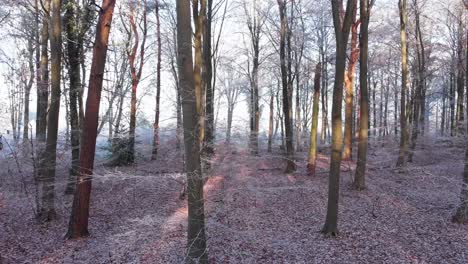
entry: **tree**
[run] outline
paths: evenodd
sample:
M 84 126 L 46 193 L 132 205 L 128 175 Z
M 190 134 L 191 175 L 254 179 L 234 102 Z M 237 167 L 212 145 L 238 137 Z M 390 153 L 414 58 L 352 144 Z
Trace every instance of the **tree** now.
M 212 32 L 213 6 L 212 0 L 207 0 L 206 12 L 206 16 L 204 17 L 203 46 L 203 73 L 202 77 L 203 81 L 205 96 L 205 133 L 203 150 L 205 154 L 212 155 L 214 152 L 214 106 L 214 102 L 213 98 L 214 94 L 214 89 L 212 81 L 213 77 L 212 49 L 212 42 L 211 44 Z
M 244 0 L 243 4 L 244 10 L 247 17 L 247 25 L 250 36 L 251 43 L 252 63 L 252 67 L 250 70 L 250 63 L 248 64 L 249 68 L 250 90 L 249 112 L 250 114 L 250 137 L 249 142 L 251 153 L 257 155 L 259 146 L 258 140 L 259 126 L 259 119 L 260 115 L 259 108 L 259 86 L 258 81 L 260 61 L 260 50 L 261 52 L 260 42 L 262 34 L 262 29 L 264 24 L 265 18 L 261 16 L 261 12 L 259 9 L 257 0 L 253 0 L 253 9 L 250 13 Z
M 123 22 L 127 35 L 131 36 L 133 33 L 134 40 L 132 48 L 127 50 L 127 55 L 129 60 L 131 77 L 132 82 L 131 99 L 130 121 L 129 130 L 129 140 L 126 163 L 132 164 L 135 160 L 135 139 L 137 103 L 137 89 L 141 79 L 145 56 L 145 48 L 147 33 L 147 7 L 146 0 L 143 1 L 142 20 L 142 37 L 140 45 L 140 35 L 138 31 L 137 24 L 135 17 L 135 3 L 130 3 L 130 12 L 129 16 L 130 24 L 130 31 Z M 137 53 L 139 50 L 139 60 L 137 65 Z
M 460 203 L 455 214 L 452 219 L 454 222 L 461 223 L 466 223 L 468 220 L 468 147 L 465 152 L 463 180 L 460 197 Z
M 47 116 L 49 96 L 49 57 L 48 53 L 49 31 L 50 5 L 51 0 L 45 0 L 42 5 L 44 13 L 42 24 L 40 40 L 41 57 L 40 58 L 40 79 L 37 85 L 37 103 L 36 134 L 36 138 L 38 165 L 36 178 L 41 186 L 44 184 L 44 177 L 45 171 L 44 164 L 46 159 L 45 155 L 47 124 Z M 42 207 L 38 209 L 40 217 L 41 215 L 43 205 L 40 206 Z
M 343 85 L 345 69 L 346 49 L 350 30 L 352 23 L 352 13 L 356 2 L 353 0 L 348 0 L 346 6 L 346 10 L 344 18 L 341 17 L 340 12 L 342 9 L 342 1 L 336 0 L 331 0 L 333 21 L 335 31 L 336 45 L 335 73 L 333 94 L 332 115 L 332 134 L 331 155 L 329 179 L 329 188 L 326 220 L 322 232 L 325 234 L 335 236 L 338 232 L 337 225 L 339 190 L 340 171 L 342 152 L 342 112 Z
M 400 140 L 399 155 L 396 166 L 401 167 L 405 166 L 406 160 L 406 154 L 408 146 L 408 136 L 406 108 L 406 93 L 408 89 L 408 76 L 409 74 L 407 61 L 408 61 L 407 33 L 406 31 L 407 23 L 407 7 L 406 0 L 399 0 L 400 27 L 401 51 L 402 77 L 400 103 Z
M 415 26 L 417 65 L 417 69 L 416 88 L 413 97 L 412 128 L 410 149 L 408 157 L 408 162 L 412 162 L 414 153 L 416 147 L 417 139 L 421 129 L 420 124 L 420 120 L 425 115 L 424 108 L 424 96 L 426 88 L 426 56 L 425 47 L 423 41 L 420 22 L 420 9 L 418 5 L 418 0 L 413 0 L 413 4 L 415 11 Z
M 79 33 L 79 27 L 77 17 L 78 6 L 75 0 L 68 0 L 65 6 L 65 11 L 64 22 L 67 40 L 66 47 L 66 53 L 68 61 L 69 91 L 70 124 L 71 130 L 70 137 L 72 157 L 70 175 L 65 194 L 73 194 L 79 169 L 79 165 L 80 127 L 79 120 L 78 97 L 80 97 L 81 84 L 80 63 L 80 52 L 78 44 Z
M 52 8 L 51 25 L 52 25 L 50 41 L 51 53 L 51 100 L 48 113 L 46 145 L 42 169 L 44 167 L 42 193 L 42 207 L 41 216 L 44 221 L 50 221 L 56 218 L 55 203 L 55 183 L 56 155 L 59 117 L 61 90 L 60 86 L 61 78 L 62 39 L 61 36 L 62 32 L 61 19 L 61 0 L 52 0 Z
M 360 64 L 359 75 L 359 107 L 360 111 L 359 116 L 359 133 L 358 152 L 356 172 L 353 184 L 354 188 L 360 190 L 365 189 L 365 174 L 367 159 L 368 137 L 369 106 L 368 95 L 368 29 L 370 17 L 370 11 L 375 0 L 360 0 L 360 19 L 361 23 L 360 27 L 359 46 L 359 58 Z
M 29 78 L 25 78 L 25 73 L 21 75 L 24 76 L 22 81 L 24 88 L 24 105 L 23 126 L 23 143 L 27 145 L 29 137 L 29 116 L 30 94 L 34 81 L 35 75 L 34 62 L 33 64 L 34 55 L 33 36 L 29 36 L 31 37 L 27 41 L 27 49 L 26 53 L 27 53 L 28 62 Z
M 319 108 L 320 86 L 321 70 L 322 72 L 321 65 L 320 61 L 316 66 L 315 72 L 314 83 L 313 107 L 312 121 L 311 134 L 311 140 L 310 144 L 309 157 L 307 166 L 309 175 L 314 176 L 315 174 L 316 163 L 317 141 L 318 119 Z
M 161 79 L 161 55 L 162 51 L 161 40 L 161 36 L 160 13 L 160 5 L 159 0 L 156 0 L 155 12 L 156 18 L 156 29 L 157 47 L 158 45 L 157 54 L 157 73 L 156 79 L 157 77 L 156 84 L 156 102 L 155 117 L 154 126 L 153 143 L 152 158 L 154 161 L 157 157 L 159 142 L 159 127 L 160 105 Z
M 89 207 L 93 169 L 95 153 L 100 101 L 105 66 L 108 46 L 108 41 L 112 20 L 113 12 L 116 0 L 103 0 L 99 14 L 94 45 L 86 107 L 86 112 L 83 125 L 83 131 L 80 155 L 80 171 L 76 189 L 74 196 L 68 230 L 66 238 L 75 238 L 84 237 L 89 234 L 88 227 Z
M 192 35 L 190 5 L 189 1 L 181 0 L 177 0 L 177 49 L 179 85 L 181 89 L 182 96 L 185 156 L 185 167 L 187 175 L 188 219 L 188 252 L 187 263 L 207 263 L 208 257 L 206 246 L 204 211 L 203 186 L 203 180 L 201 168 L 200 151 L 200 143 L 199 139 L 200 129 L 200 98 L 196 91 L 197 88 L 194 76 L 195 71 L 192 59 Z M 197 25 L 198 11 L 198 0 L 192 1 L 195 24 L 201 30 L 200 24 Z M 198 52 L 200 56 L 201 42 L 194 46 L 200 50 Z M 202 8 L 205 0 L 201 0 Z M 195 57 L 197 62 L 201 63 L 197 57 Z M 195 66 L 200 68 L 201 64 Z M 202 36 L 198 35 L 195 39 Z
M 344 76 L 344 80 L 346 93 L 345 102 L 345 122 L 344 139 L 343 160 L 352 160 L 352 154 L 353 114 L 354 109 L 353 105 L 354 95 L 354 89 L 355 65 L 358 59 L 359 55 L 359 51 L 356 46 L 357 46 L 357 38 L 358 36 L 357 31 L 360 21 L 356 21 L 357 5 L 355 5 L 352 16 L 353 23 L 352 21 L 350 55 L 348 69 Z
M 296 170 L 296 165 L 294 159 L 293 132 L 291 115 L 292 113 L 292 89 L 291 66 L 290 54 L 288 54 L 288 58 L 286 58 L 286 43 L 288 38 L 290 40 L 290 36 L 287 15 L 286 17 L 287 7 L 286 2 L 282 0 L 277 0 L 280 16 L 281 23 L 280 36 L 280 50 L 281 72 L 281 79 L 282 85 L 284 125 L 286 137 L 286 163 L 287 163 L 285 171 L 288 173 L 292 172 Z M 291 47 L 288 45 L 289 52 Z

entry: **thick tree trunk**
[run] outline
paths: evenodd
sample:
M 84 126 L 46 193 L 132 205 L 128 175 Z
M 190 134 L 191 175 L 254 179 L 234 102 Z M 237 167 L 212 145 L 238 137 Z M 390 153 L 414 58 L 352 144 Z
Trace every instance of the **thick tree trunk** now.
M 194 19 L 196 25 L 195 48 L 197 56 L 195 56 L 197 64 L 193 65 L 192 60 L 192 36 L 189 1 L 177 0 L 177 24 L 178 62 L 179 80 L 182 96 L 185 151 L 187 180 L 188 214 L 188 245 L 187 263 L 208 263 L 208 256 L 206 248 L 205 223 L 203 189 L 203 179 L 201 167 L 200 152 L 201 143 L 200 138 L 201 129 L 203 125 L 200 121 L 201 107 L 201 77 L 200 73 L 201 61 L 201 32 L 203 19 L 199 19 L 198 6 L 198 0 L 192 0 Z M 204 15 L 204 7 L 205 0 L 202 0 L 202 7 L 200 13 Z
M 321 64 L 317 63 L 315 71 L 314 84 L 313 107 L 312 114 L 311 135 L 310 142 L 309 157 L 307 167 L 309 175 L 314 176 L 316 168 L 317 138 L 318 123 L 319 103 L 320 92 Z
M 338 217 L 339 186 L 340 178 L 340 172 L 342 153 L 342 110 L 343 88 L 344 77 L 345 69 L 346 51 L 352 20 L 352 13 L 357 1 L 353 0 L 348 0 L 346 6 L 346 11 L 343 22 L 340 15 L 341 5 L 342 1 L 332 0 L 332 11 L 336 42 L 336 51 L 335 74 L 333 94 L 332 117 L 332 132 L 331 155 L 328 192 L 328 199 L 326 220 L 322 232 L 328 235 L 337 235 L 338 231 L 337 223 Z
M 368 139 L 368 126 L 369 114 L 368 91 L 368 35 L 369 15 L 371 6 L 369 6 L 367 0 L 360 0 L 360 15 L 361 23 L 359 41 L 359 47 L 360 53 L 359 57 L 360 65 L 359 73 L 360 101 L 359 103 L 360 107 L 359 138 L 358 147 L 358 153 L 355 177 L 353 183 L 353 187 L 358 190 L 362 190 L 366 188 L 365 179 L 365 175 L 367 159 Z
M 71 215 L 67 234 L 67 238 L 77 238 L 89 235 L 88 228 L 89 207 L 94 161 L 99 113 L 99 109 L 101 94 L 108 44 L 109 33 L 111 28 L 113 12 L 115 4 L 115 0 L 103 0 L 97 25 L 96 36 L 94 44 L 93 53 L 86 106 L 86 113 L 83 125 L 82 142 L 82 147 L 80 153 L 80 171 L 76 190 L 74 196 Z
M 203 46 L 202 35 L 203 37 L 204 26 L 206 11 L 206 0 L 194 0 L 192 3 L 192 14 L 194 22 L 195 27 L 194 38 L 194 56 L 193 75 L 195 88 L 195 92 L 197 107 L 198 119 L 199 125 L 198 142 L 202 149 L 203 145 L 205 134 L 205 95 L 204 91 L 202 75 L 203 61 L 203 51 L 202 53 Z M 199 8 L 199 2 L 200 4 L 200 11 Z

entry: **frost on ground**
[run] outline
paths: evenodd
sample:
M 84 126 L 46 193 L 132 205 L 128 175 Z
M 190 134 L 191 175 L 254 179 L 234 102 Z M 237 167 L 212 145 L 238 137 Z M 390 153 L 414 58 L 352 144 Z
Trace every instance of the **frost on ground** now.
M 260 157 L 253 157 L 243 148 L 219 146 L 205 188 L 208 244 L 210 263 L 468 263 L 468 225 L 453 224 L 450 220 L 457 204 L 462 179 L 463 149 L 455 144 L 439 140 L 427 139 L 418 146 L 414 161 L 404 170 L 394 170 L 397 152 L 395 141 L 374 142 L 369 152 L 367 190 L 358 193 L 349 187 L 355 170 L 353 162 L 342 162 L 339 225 L 340 235 L 336 238 L 325 238 L 320 232 L 326 213 L 328 174 L 328 154 L 326 150 L 320 154 L 318 172 L 315 177 L 308 177 L 305 170 L 305 153 L 297 153 L 301 159 L 297 173 L 287 175 L 283 173 L 284 166 L 279 149 L 272 154 L 262 153 Z M 158 162 L 140 161 L 137 166 L 116 168 L 97 166 L 95 179 L 93 183 L 89 238 L 71 241 L 64 240 L 72 198 L 62 194 L 66 184 L 66 157 L 59 163 L 56 207 L 61 218 L 46 225 L 35 222 L 32 210 L 32 180 L 27 167 L 19 174 L 12 159 L 3 157 L 0 173 L 0 263 L 180 263 L 184 261 L 187 213 L 186 201 L 179 199 L 184 184 L 181 156 L 169 151 L 169 145 L 162 150 Z M 27 199 L 22 183 L 22 177 L 29 191 Z

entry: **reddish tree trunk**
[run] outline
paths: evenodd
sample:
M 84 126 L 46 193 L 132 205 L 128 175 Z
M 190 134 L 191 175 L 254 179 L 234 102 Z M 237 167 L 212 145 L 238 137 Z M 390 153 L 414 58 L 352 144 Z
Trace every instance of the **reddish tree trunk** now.
M 103 0 L 99 17 L 93 51 L 93 56 L 91 68 L 86 106 L 86 114 L 84 119 L 80 157 L 80 172 L 76 191 L 74 197 L 71 215 L 67 234 L 67 238 L 76 238 L 89 235 L 88 228 L 89 207 L 91 188 L 91 184 L 95 153 L 100 101 L 107 51 L 109 34 L 112 21 L 113 12 L 116 0 Z

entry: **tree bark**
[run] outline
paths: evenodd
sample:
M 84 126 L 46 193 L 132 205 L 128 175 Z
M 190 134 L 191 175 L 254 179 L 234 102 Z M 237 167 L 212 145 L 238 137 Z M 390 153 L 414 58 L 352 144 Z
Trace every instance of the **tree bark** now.
M 454 223 L 455 222 L 460 223 L 464 223 L 468 222 L 468 147 L 465 152 L 464 169 L 463 180 L 460 197 L 460 203 L 458 208 L 455 214 L 452 219 Z
M 129 126 L 129 142 L 127 155 L 126 159 L 126 163 L 131 164 L 135 162 L 135 143 L 136 137 L 135 133 L 136 129 L 136 122 L 137 100 L 137 90 L 139 83 L 141 79 L 142 71 L 144 63 L 145 47 L 146 37 L 147 35 L 146 0 L 144 0 L 143 19 L 142 31 L 143 30 L 141 45 L 139 48 L 140 42 L 140 37 L 135 19 L 134 10 L 134 3 L 130 3 L 130 24 L 131 30 L 134 36 L 134 44 L 131 50 L 128 54 L 130 65 L 130 70 L 132 83 L 131 96 L 130 125 Z M 139 57 L 139 61 L 138 68 L 137 70 L 136 59 L 138 48 L 140 52 Z
M 288 81 L 288 74 L 290 74 L 291 68 L 286 66 L 286 38 L 288 38 L 288 25 L 286 13 L 287 10 L 285 1 L 281 0 L 277 0 L 279 8 L 281 22 L 280 41 L 280 54 L 281 66 L 282 84 L 283 106 L 283 110 L 284 122 L 286 138 L 285 137 L 286 145 L 286 167 L 285 172 L 288 173 L 292 172 L 296 170 L 296 165 L 294 160 L 293 137 L 291 114 L 291 91 L 292 85 L 290 81 L 291 77 Z
M 158 0 L 156 2 L 156 8 L 155 12 L 156 16 L 156 35 L 158 48 L 157 51 L 157 70 L 156 93 L 156 103 L 155 116 L 153 136 L 153 141 L 152 160 L 156 160 L 158 152 L 159 144 L 159 127 L 160 107 L 160 103 L 161 81 L 161 56 L 162 50 L 160 22 L 160 4 Z
M 24 106 L 23 125 L 24 123 L 23 132 L 23 142 L 25 147 L 27 146 L 29 137 L 29 118 L 30 94 L 34 81 L 35 76 L 34 61 L 33 63 L 34 54 L 33 39 L 28 39 L 27 43 L 28 47 L 28 62 L 29 78 L 26 83 L 24 83 L 25 88 L 24 89 Z
M 98 20 L 94 45 L 86 107 L 86 113 L 84 118 L 82 138 L 82 147 L 80 153 L 80 171 L 74 196 L 68 231 L 66 237 L 70 239 L 75 238 L 84 237 L 89 235 L 88 227 L 89 207 L 96 143 L 100 101 L 108 46 L 108 42 L 109 34 L 112 22 L 112 17 L 116 0 L 103 0 Z
M 350 30 L 352 23 L 352 12 L 356 4 L 355 0 L 348 0 L 346 6 L 346 10 L 343 22 L 340 16 L 340 11 L 343 7 L 341 5 L 342 1 L 336 0 L 332 0 L 332 13 L 335 32 L 336 44 L 335 76 L 333 94 L 332 117 L 332 134 L 331 155 L 329 179 L 329 185 L 327 211 L 326 220 L 322 232 L 325 234 L 335 236 L 338 232 L 337 224 L 338 216 L 339 187 L 342 150 L 342 113 L 343 85 L 345 69 L 346 51 Z
M 273 92 L 271 92 L 269 106 L 269 121 L 268 140 L 268 148 L 267 150 L 270 154 L 272 151 L 273 131 L 273 126 L 274 126 L 273 122 L 274 110 L 274 96 Z
M 61 10 L 61 0 L 52 0 L 52 8 L 51 25 L 52 25 L 50 41 L 51 53 L 51 99 L 47 122 L 47 129 L 46 146 L 44 155 L 43 166 L 44 170 L 42 190 L 42 204 L 43 206 L 41 216 L 43 221 L 50 221 L 56 219 L 55 202 L 55 180 L 56 158 L 56 153 L 58 130 L 60 104 L 61 90 L 60 84 L 61 80 L 61 51 L 62 47 L 61 40 L 61 18 L 60 14 Z
M 353 183 L 353 187 L 358 190 L 362 190 L 366 188 L 365 179 L 365 175 L 367 159 L 368 139 L 368 126 L 369 114 L 368 91 L 368 28 L 370 17 L 370 11 L 371 7 L 368 0 L 360 0 L 360 16 L 361 24 L 360 28 L 359 45 L 360 54 L 359 55 L 360 66 L 359 73 L 359 86 L 360 90 L 359 105 L 360 110 L 359 129 L 358 155 L 357 160 L 356 171 Z
M 426 79 L 425 74 L 425 48 L 423 42 L 420 23 L 420 12 L 418 6 L 417 0 L 414 0 L 415 12 L 416 28 L 416 50 L 417 56 L 418 70 L 416 84 L 416 88 L 414 96 L 413 105 L 413 122 L 411 140 L 410 149 L 408 157 L 408 162 L 412 162 L 417 141 L 418 136 L 420 132 L 420 121 L 421 115 L 425 114 L 421 111 L 424 111 L 424 100 L 423 100 L 425 88 L 425 83 Z
M 70 82 L 69 88 L 70 122 L 71 132 L 70 136 L 71 140 L 71 151 L 72 156 L 70 173 L 65 193 L 68 194 L 73 194 L 76 184 L 76 180 L 79 172 L 79 159 L 80 137 L 81 132 L 79 120 L 78 97 L 80 96 L 81 84 L 81 79 L 79 55 L 78 38 L 77 11 L 78 8 L 76 0 L 68 0 L 64 20 L 66 31 L 67 41 L 66 45 L 67 49 L 69 82 Z
M 344 139 L 343 160 L 352 160 L 352 152 L 353 116 L 354 108 L 353 104 L 354 98 L 354 87 L 355 69 L 355 65 L 359 57 L 359 51 L 357 48 L 357 41 L 358 33 L 357 31 L 360 21 L 356 21 L 357 5 L 355 5 L 352 16 L 353 23 L 351 31 L 350 57 L 349 61 L 348 70 L 345 74 L 344 78 L 346 94 L 345 101 L 345 120 Z
M 321 63 L 317 63 L 315 71 L 314 84 L 313 107 L 311 130 L 310 146 L 309 153 L 309 157 L 307 167 L 309 176 L 315 176 L 317 151 L 317 139 L 318 121 L 319 105 L 320 89 L 321 67 Z
M 195 70 L 192 60 L 192 39 L 191 18 L 189 1 L 181 0 L 177 0 L 177 24 L 178 62 L 179 82 L 182 94 L 183 117 L 185 150 L 187 181 L 188 205 L 188 242 L 187 240 L 188 251 L 186 263 L 208 263 L 208 256 L 206 248 L 205 223 L 203 189 L 203 179 L 201 167 L 200 152 L 200 136 L 202 123 L 200 123 L 201 103 L 201 77 L 199 73 L 197 76 L 198 80 L 195 79 L 195 71 L 201 67 L 201 31 L 197 32 L 195 39 L 199 42 L 195 46 L 198 53 L 195 58 L 198 63 Z M 197 14 L 193 18 L 196 24 L 198 21 L 198 0 L 192 0 L 193 14 Z M 201 30 L 201 24 L 195 26 Z M 201 14 L 204 13 L 202 8 Z M 203 5 L 204 0 L 201 0 Z
M 212 32 L 211 26 L 212 20 L 212 0 L 207 0 L 206 13 L 206 17 L 204 25 L 203 46 L 203 61 L 204 65 L 203 78 L 204 88 L 206 96 L 205 115 L 205 129 L 204 148 L 204 153 L 210 156 L 214 153 L 214 104 L 214 91 L 212 83 L 213 77 L 212 49 L 212 42 L 211 44 Z

